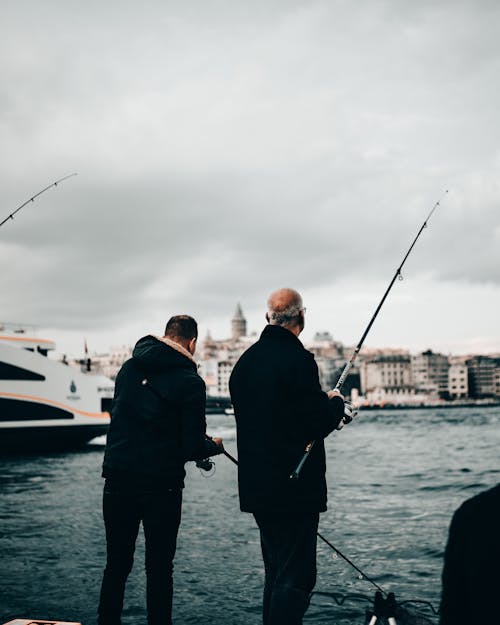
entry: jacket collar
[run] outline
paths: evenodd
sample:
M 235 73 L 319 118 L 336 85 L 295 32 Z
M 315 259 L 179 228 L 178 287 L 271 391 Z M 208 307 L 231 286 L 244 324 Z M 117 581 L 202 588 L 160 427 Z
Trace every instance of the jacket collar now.
M 287 329 L 281 326 L 268 324 L 264 329 L 261 334 L 261 339 L 269 339 L 276 340 L 291 341 L 300 344 L 302 347 L 302 343 L 297 336 Z
M 160 341 L 164 343 L 184 356 L 194 363 L 194 359 L 191 353 L 178 343 L 172 340 L 167 337 L 155 337 Z

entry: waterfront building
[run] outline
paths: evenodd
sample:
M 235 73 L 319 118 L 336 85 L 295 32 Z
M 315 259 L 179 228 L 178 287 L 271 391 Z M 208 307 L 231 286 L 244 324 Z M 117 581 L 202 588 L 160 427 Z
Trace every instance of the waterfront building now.
M 340 365 L 339 365 L 337 360 L 321 356 L 315 356 L 315 360 L 318 368 L 320 383 L 323 390 L 328 390 L 334 388 L 340 374 L 338 373 Z
M 306 348 L 313 353 L 318 367 L 320 382 L 322 387 L 325 391 L 334 388 L 343 370 L 346 363 L 346 353 L 343 345 L 340 341 L 335 341 L 330 333 L 324 331 L 315 333 L 312 341 L 306 345 Z M 360 383 L 359 368 L 353 367 L 350 371 L 342 390 L 344 395 L 349 396 L 353 388 L 360 389 Z
M 321 357 L 338 360 L 345 360 L 344 346 L 341 342 L 335 341 L 329 332 L 316 332 L 312 342 L 307 345 L 307 349 L 313 353 L 317 357 Z
M 458 362 L 454 362 L 453 359 L 450 363 L 448 374 L 448 395 L 449 399 L 464 399 L 468 397 L 468 368 L 464 363 Z
M 220 340 L 213 339 L 209 331 L 199 347 L 200 374 L 203 378 L 207 386 L 207 396 L 229 397 L 229 378 L 234 365 L 244 351 L 259 338 L 254 333 L 247 337 L 247 324 L 240 304 L 238 302 L 235 313 L 231 321 L 231 337 Z
M 366 400 L 371 403 L 412 403 L 416 400 L 414 386 L 412 380 L 411 358 L 408 352 L 404 353 L 380 353 L 366 358 L 361 364 L 361 387 Z
M 467 360 L 466 364 L 468 368 L 468 373 L 469 393 L 472 398 L 479 399 L 494 397 L 496 393 L 495 372 L 498 365 L 498 359 L 492 357 L 477 355 Z
M 411 360 L 412 372 L 412 377 L 416 392 L 425 394 L 436 398 L 444 398 L 448 397 L 449 377 L 449 361 L 447 356 L 428 350 L 419 354 L 412 356 Z
M 229 379 L 235 362 L 227 361 L 219 361 L 217 364 L 217 395 L 221 397 L 230 397 L 229 386 Z
M 208 396 L 218 396 L 218 363 L 216 358 L 208 358 L 206 359 L 202 359 L 199 363 L 198 374 L 204 379 L 206 386 L 206 392 Z

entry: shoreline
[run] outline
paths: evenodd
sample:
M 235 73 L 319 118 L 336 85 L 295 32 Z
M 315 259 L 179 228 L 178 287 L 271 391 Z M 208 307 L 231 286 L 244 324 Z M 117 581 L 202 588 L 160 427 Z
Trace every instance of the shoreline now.
M 391 403 L 375 404 L 361 404 L 357 406 L 358 410 L 395 410 L 418 409 L 437 409 L 468 408 L 472 407 L 476 408 L 485 407 L 493 407 L 500 406 L 500 400 L 492 400 L 490 401 L 482 400 L 473 401 L 424 403 L 420 404 L 395 404 Z

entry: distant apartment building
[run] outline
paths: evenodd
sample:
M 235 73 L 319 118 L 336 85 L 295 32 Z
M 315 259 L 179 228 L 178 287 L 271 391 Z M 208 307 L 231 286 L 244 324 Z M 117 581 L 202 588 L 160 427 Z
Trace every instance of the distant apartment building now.
M 344 345 L 338 341 L 335 341 L 330 333 L 325 331 L 315 333 L 312 342 L 307 345 L 307 349 L 313 353 L 317 357 L 321 357 L 338 360 L 339 359 L 344 360 L 345 358 Z
M 500 397 L 500 365 L 495 368 L 495 393 L 496 397 Z
M 468 383 L 468 367 L 462 363 L 455 363 L 451 362 L 449 367 L 448 376 L 448 396 L 450 400 L 460 399 L 464 399 L 469 396 Z
M 114 380 L 123 363 L 131 357 L 132 352 L 132 348 L 128 346 L 121 346 L 117 347 L 112 347 L 108 353 L 94 354 L 90 357 L 91 369 L 95 372 L 103 375 Z
M 470 397 L 477 399 L 490 398 L 495 396 L 497 391 L 496 380 L 496 370 L 498 367 L 498 359 L 491 357 L 478 355 L 471 358 L 466 361 L 468 369 L 468 375 L 469 391 Z
M 233 367 L 235 363 L 227 361 L 219 361 L 217 364 L 217 395 L 223 397 L 229 397 L 230 394 L 229 389 L 229 380 Z
M 342 343 L 335 341 L 329 332 L 318 332 L 313 336 L 313 341 L 307 344 L 306 348 L 314 354 L 318 369 L 321 387 L 325 390 L 329 390 L 335 387 L 345 364 L 344 348 Z M 359 369 L 353 369 L 343 388 L 344 394 L 348 395 L 352 387 L 359 388 Z
M 230 339 L 222 341 L 215 341 L 210 337 L 201 345 L 199 365 L 199 373 L 204 380 L 206 385 L 207 395 L 229 397 L 229 388 L 228 384 L 230 375 L 234 365 L 242 353 L 246 350 L 249 345 L 248 343 L 235 343 Z
M 320 357 L 316 356 L 315 359 L 318 369 L 319 376 L 321 387 L 325 390 L 332 388 L 335 384 L 335 375 L 337 371 L 337 367 L 334 360 L 329 358 Z
M 239 302 L 231 322 L 231 337 L 220 340 L 213 339 L 209 331 L 205 339 L 201 342 L 199 350 L 199 371 L 207 386 L 207 394 L 211 396 L 229 397 L 229 378 L 234 365 L 244 351 L 258 339 L 256 335 L 247 336 L 247 324 Z
M 412 378 L 411 358 L 409 353 L 389 354 L 378 353 L 365 359 L 361 365 L 361 385 L 364 396 L 370 403 L 408 403 L 414 401 L 415 393 Z
M 411 360 L 412 376 L 416 392 L 420 393 L 436 398 L 448 398 L 449 374 L 449 361 L 447 356 L 428 350 L 419 354 L 412 356 Z
M 208 359 L 203 359 L 199 362 L 198 373 L 205 380 L 207 396 L 218 396 L 218 363 L 216 358 L 210 358 Z

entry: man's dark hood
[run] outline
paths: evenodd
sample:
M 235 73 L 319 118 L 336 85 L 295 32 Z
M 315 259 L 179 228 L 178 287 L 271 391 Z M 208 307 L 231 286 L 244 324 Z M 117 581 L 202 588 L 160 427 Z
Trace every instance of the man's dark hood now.
M 169 340 L 170 345 L 151 334 L 140 339 L 135 346 L 132 355 L 133 360 L 140 369 L 149 372 L 157 372 L 175 368 L 189 368 L 197 370 L 197 365 L 189 356 L 182 352 L 183 348 Z

